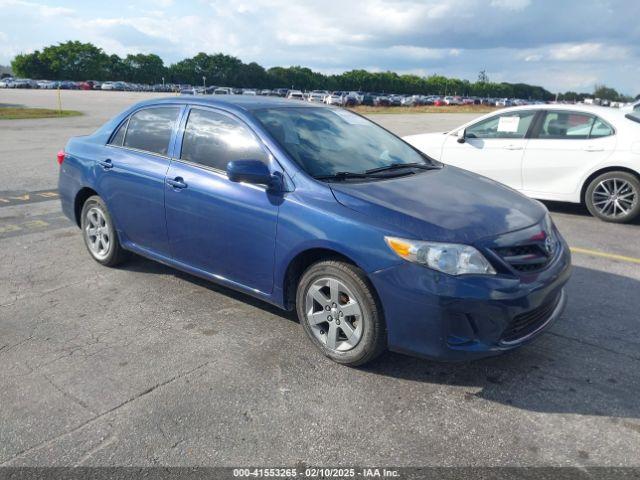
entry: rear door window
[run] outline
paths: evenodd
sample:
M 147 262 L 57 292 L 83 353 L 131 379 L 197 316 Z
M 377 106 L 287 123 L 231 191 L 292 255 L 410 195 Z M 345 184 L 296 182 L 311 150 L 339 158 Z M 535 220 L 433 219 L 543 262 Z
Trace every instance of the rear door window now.
M 589 115 L 565 111 L 561 112 L 548 112 L 546 113 L 537 136 L 541 139 L 587 139 L 593 123 L 593 118 Z
M 166 107 L 154 107 L 141 110 L 132 115 L 129 120 L 124 139 L 123 146 L 152 153 L 166 156 L 168 152 L 170 139 L 179 113 L 179 107 Z
M 609 124 L 600 118 L 588 113 L 569 111 L 548 111 L 545 115 L 536 136 L 541 139 L 556 139 L 579 140 L 594 138 L 600 138 L 613 135 L 615 132 Z

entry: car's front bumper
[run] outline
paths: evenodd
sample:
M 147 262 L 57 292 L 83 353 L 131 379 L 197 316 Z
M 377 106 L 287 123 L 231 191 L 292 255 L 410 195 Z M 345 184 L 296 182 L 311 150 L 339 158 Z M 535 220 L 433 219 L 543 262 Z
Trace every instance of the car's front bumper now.
M 530 341 L 552 324 L 562 314 L 567 298 L 564 288 L 571 274 L 571 258 L 568 246 L 561 239 L 559 252 L 545 269 L 530 275 L 450 276 L 407 262 L 373 273 L 370 277 L 380 298 L 386 321 L 389 349 L 413 355 L 448 361 L 461 361 L 493 355 L 516 348 Z

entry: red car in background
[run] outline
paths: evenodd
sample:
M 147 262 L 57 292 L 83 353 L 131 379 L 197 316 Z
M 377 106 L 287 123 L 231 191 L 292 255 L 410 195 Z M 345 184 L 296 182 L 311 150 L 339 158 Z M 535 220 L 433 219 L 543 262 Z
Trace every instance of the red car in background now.
M 90 81 L 86 81 L 84 82 L 77 82 L 77 87 L 82 90 L 93 90 L 94 88 L 94 83 L 96 82 Z

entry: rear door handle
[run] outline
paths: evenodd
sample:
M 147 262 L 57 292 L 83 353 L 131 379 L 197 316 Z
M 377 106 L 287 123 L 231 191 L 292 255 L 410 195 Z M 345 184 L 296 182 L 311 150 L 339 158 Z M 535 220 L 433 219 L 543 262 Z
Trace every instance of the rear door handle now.
M 167 178 L 166 183 L 175 189 L 179 189 L 178 190 L 182 189 L 187 188 L 187 185 L 182 177 L 176 177 L 173 179 L 168 179 Z
M 113 164 L 111 159 L 107 159 L 103 161 L 98 161 L 98 164 L 105 170 L 109 170 L 113 168 Z
M 604 150 L 604 148 L 599 146 L 588 146 L 584 148 L 584 151 L 591 152 L 599 152 Z
M 504 149 L 509 150 L 522 150 L 523 148 L 523 147 L 519 145 L 510 144 L 508 145 L 503 146 Z

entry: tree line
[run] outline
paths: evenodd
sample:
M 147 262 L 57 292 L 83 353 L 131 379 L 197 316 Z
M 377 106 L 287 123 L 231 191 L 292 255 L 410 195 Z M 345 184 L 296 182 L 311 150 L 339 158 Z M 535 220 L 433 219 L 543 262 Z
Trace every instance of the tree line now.
M 483 70 L 475 83 L 467 80 L 435 75 L 425 77 L 408 74 L 400 75 L 394 72 L 371 72 L 364 70 L 353 70 L 335 75 L 326 75 L 301 66 L 265 68 L 255 62 L 245 63 L 236 57 L 220 53 L 214 54 L 200 53 L 167 66 L 159 56 L 154 54 L 130 54 L 123 58 L 114 54 L 108 54 L 94 44 L 75 41 L 68 41 L 26 54 L 18 54 L 11 63 L 14 74 L 34 79 L 63 80 L 108 80 L 147 84 L 171 83 L 197 85 L 203 84 L 244 88 L 292 88 L 304 90 L 324 89 L 329 90 L 356 90 L 413 94 L 468 95 L 487 97 L 505 97 L 544 100 L 554 99 L 555 95 L 542 87 L 520 83 L 491 83 Z
M 581 93 L 570 91 L 558 94 L 558 100 L 565 101 L 570 101 L 581 102 L 586 98 L 597 98 L 617 102 L 630 102 L 634 100 L 640 100 L 640 94 L 634 97 L 622 94 L 612 88 L 598 84 L 594 86 L 594 91 L 590 93 L 583 92 Z

